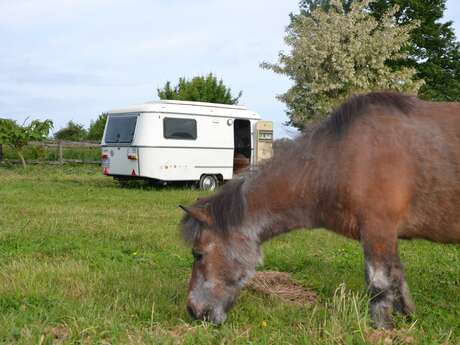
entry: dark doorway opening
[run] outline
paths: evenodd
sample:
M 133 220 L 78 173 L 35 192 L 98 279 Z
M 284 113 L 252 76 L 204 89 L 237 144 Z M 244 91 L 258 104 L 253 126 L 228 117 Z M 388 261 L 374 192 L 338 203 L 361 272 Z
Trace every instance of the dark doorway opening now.
M 234 161 L 233 170 L 234 174 L 240 173 L 250 165 L 251 153 L 251 135 L 250 120 L 234 120 Z

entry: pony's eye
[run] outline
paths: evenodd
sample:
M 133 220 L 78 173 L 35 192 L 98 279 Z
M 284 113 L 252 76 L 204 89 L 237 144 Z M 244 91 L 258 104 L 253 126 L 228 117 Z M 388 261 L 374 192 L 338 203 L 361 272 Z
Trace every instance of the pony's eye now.
M 192 250 L 192 254 L 194 258 L 196 261 L 200 261 L 202 259 L 203 255 L 203 254 L 198 252 L 194 250 Z

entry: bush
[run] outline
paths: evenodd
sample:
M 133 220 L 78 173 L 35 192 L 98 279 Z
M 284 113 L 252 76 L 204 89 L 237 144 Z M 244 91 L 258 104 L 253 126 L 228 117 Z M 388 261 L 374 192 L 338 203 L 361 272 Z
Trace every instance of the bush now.
M 91 121 L 91 123 L 88 132 L 87 139 L 101 142 L 103 135 L 107 119 L 107 113 L 102 113 L 97 119 L 95 122 Z
M 83 125 L 81 124 L 76 123 L 72 121 L 69 121 L 66 127 L 62 128 L 54 134 L 54 139 L 73 141 L 82 141 L 86 139 L 87 137 L 87 132 Z

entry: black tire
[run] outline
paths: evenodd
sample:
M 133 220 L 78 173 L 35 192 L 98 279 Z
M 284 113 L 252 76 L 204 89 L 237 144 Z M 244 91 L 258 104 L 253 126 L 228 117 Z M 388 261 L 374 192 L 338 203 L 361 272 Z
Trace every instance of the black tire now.
M 219 185 L 219 179 L 214 175 L 202 175 L 199 182 L 199 188 L 202 190 L 208 191 L 212 191 L 216 190 Z

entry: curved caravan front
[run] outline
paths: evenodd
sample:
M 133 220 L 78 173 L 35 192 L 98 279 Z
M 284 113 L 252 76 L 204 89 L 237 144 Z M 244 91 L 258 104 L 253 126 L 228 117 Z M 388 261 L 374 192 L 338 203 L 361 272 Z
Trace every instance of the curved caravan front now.
M 136 113 L 126 113 L 124 114 L 117 114 L 109 115 L 107 121 L 102 144 L 102 166 L 105 175 L 118 176 L 139 176 L 140 166 L 139 168 L 138 149 L 133 144 L 135 134 L 138 120 L 140 114 Z
M 104 174 L 112 176 L 133 176 L 149 178 L 164 181 L 198 181 L 204 175 L 213 175 L 222 180 L 232 179 L 235 170 L 234 161 L 238 150 L 244 153 L 249 163 L 254 163 L 254 138 L 255 124 L 260 118 L 256 113 L 250 112 L 242 107 L 211 105 L 201 103 L 181 102 L 152 102 L 149 109 L 127 109 L 109 113 L 103 143 L 103 158 Z

